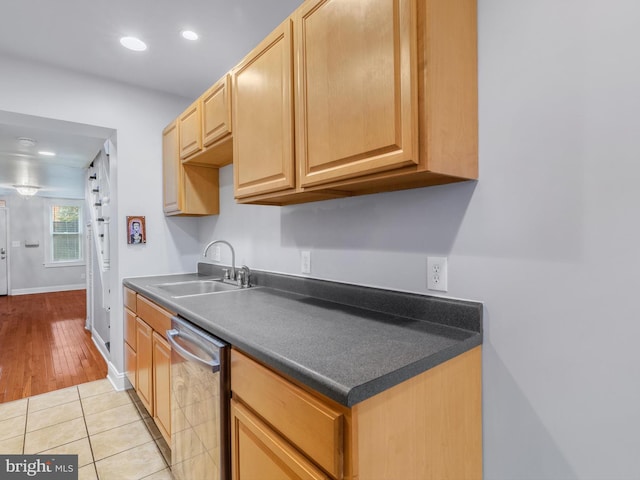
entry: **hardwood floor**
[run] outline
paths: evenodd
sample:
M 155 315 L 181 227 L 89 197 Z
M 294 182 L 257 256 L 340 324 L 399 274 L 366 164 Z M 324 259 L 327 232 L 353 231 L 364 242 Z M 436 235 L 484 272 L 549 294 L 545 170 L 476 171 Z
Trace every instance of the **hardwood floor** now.
M 91 333 L 84 329 L 86 314 L 86 299 L 84 290 L 27 295 L 0 297 L 0 403 L 6 402 L 100 379 L 105 378 L 107 373 L 106 363 L 91 339 Z

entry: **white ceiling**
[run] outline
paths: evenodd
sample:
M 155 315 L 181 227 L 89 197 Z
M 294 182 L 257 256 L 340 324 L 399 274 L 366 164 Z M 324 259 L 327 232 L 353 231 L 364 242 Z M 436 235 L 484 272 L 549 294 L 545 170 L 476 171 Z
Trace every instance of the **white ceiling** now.
M 194 99 L 231 68 L 300 4 L 301 0 L 151 0 L 21 0 L 2 2 L 0 9 L 0 53 Z M 81 198 L 84 187 L 84 169 L 93 159 L 104 142 L 113 132 L 105 129 L 0 111 L 0 195 L 14 192 L 13 185 L 24 183 L 42 186 L 40 195 Z M 119 37 L 136 35 L 148 44 L 148 51 L 134 52 L 124 49 L 119 43 Z M 194 30 L 201 36 L 195 43 L 184 40 L 179 34 L 184 29 Z M 17 137 L 32 137 L 39 143 L 28 150 L 19 146 Z M 58 154 L 54 159 L 38 156 L 37 151 L 43 149 L 53 150 Z
M 0 195 L 15 193 L 14 185 L 32 185 L 41 187 L 38 195 L 50 197 L 79 198 L 84 197 L 85 169 L 89 165 L 105 142 L 114 132 L 110 129 L 8 112 L 0 111 Z M 35 146 L 22 146 L 19 141 L 19 137 L 27 137 L 36 141 Z M 56 157 L 48 157 L 38 154 L 42 150 L 52 151 L 56 153 Z

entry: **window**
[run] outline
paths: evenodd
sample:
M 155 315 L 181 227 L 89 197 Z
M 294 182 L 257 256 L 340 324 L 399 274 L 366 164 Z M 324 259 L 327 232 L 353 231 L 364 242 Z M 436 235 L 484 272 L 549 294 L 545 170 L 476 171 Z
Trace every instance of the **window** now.
M 47 224 L 47 255 L 46 266 L 66 266 L 83 264 L 83 232 L 82 226 L 83 220 L 81 203 L 71 202 L 60 202 L 53 201 L 48 205 Z

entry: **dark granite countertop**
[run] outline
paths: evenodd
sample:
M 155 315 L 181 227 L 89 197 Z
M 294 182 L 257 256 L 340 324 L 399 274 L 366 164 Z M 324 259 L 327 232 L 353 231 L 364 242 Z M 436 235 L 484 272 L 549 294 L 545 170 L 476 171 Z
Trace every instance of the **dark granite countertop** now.
M 154 286 L 163 283 L 206 279 L 219 274 L 213 265 L 199 264 L 199 273 L 130 278 L 124 280 L 125 285 L 232 345 L 337 402 L 349 407 L 462 353 L 482 343 L 482 303 L 448 299 L 262 272 L 252 272 L 252 280 L 257 287 L 213 294 L 173 298 Z

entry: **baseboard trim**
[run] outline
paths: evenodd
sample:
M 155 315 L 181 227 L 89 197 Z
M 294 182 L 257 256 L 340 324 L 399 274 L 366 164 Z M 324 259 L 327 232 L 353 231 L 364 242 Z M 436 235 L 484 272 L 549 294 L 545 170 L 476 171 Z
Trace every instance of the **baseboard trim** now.
M 21 289 L 11 289 L 10 294 L 12 296 L 24 295 L 31 294 L 48 293 L 64 291 L 79 290 L 86 290 L 86 283 L 81 284 L 56 286 L 40 287 Z
M 107 377 L 116 391 L 123 391 L 131 387 L 126 377 L 125 373 L 118 372 L 114 365 L 110 362 L 108 362 L 108 372 Z
M 91 329 L 91 337 L 94 344 L 98 349 L 103 357 L 105 361 L 108 365 L 110 362 L 110 354 L 108 349 L 107 349 L 104 341 L 95 329 Z
M 124 373 L 119 372 L 110 360 L 110 355 L 107 349 L 104 341 L 94 328 L 92 331 L 92 341 L 105 360 L 108 368 L 107 377 L 115 390 L 122 391 L 132 387 L 130 384 Z

